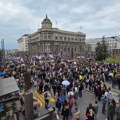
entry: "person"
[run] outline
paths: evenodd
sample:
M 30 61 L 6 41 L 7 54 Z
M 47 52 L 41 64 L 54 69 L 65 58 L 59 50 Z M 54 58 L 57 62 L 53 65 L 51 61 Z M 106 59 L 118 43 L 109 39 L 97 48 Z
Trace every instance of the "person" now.
M 75 120 L 80 120 L 80 117 L 78 115 Z
M 56 96 L 57 86 L 56 79 L 53 83 L 52 87 L 54 95 L 55 98 Z
M 53 115 L 52 119 L 55 120 L 59 120 L 59 117 L 56 112 L 55 107 L 53 107 L 53 112 L 52 117 Z
M 118 105 L 115 110 L 116 116 L 116 120 L 120 120 L 120 98 L 119 101 Z
M 116 103 L 114 99 L 113 98 L 108 108 L 108 120 L 114 120 L 115 113 Z
M 74 100 L 75 99 L 71 96 L 68 100 L 69 108 L 69 115 L 72 116 L 72 111 Z
M 63 115 L 63 120 L 68 120 L 69 112 L 69 106 L 66 100 L 65 100 L 62 110 L 61 114 Z
M 76 86 L 73 88 L 74 92 L 74 97 L 77 101 L 78 97 L 78 93 L 79 95 L 78 90 L 78 86 Z
M 34 114 L 34 118 L 37 118 L 38 116 L 38 111 L 36 105 L 33 110 Z
M 94 109 L 94 108 L 90 102 L 89 105 L 87 108 L 86 112 L 86 116 L 88 119 L 86 120 L 94 120 L 94 114 L 95 116 Z
M 70 88 L 70 91 L 68 93 L 68 98 L 73 97 L 74 97 L 74 93 Z
M 80 111 L 76 105 L 75 109 L 75 113 L 73 115 L 73 120 L 80 120 Z
M 79 98 L 82 98 L 82 92 L 84 88 L 82 81 L 79 86 Z
M 111 92 L 111 88 L 109 88 L 108 95 L 108 108 L 111 102 L 113 97 Z
M 118 88 L 120 91 L 120 76 L 117 77 Z
M 98 101 L 95 101 L 95 102 L 94 106 L 93 104 L 95 116 L 95 120 L 97 120 L 97 115 L 99 106 L 98 105 Z
M 48 109 L 49 107 L 49 101 L 51 96 L 50 91 L 46 91 L 44 94 L 45 104 L 45 108 Z
M 60 114 L 61 104 L 60 99 L 58 98 L 56 102 L 57 114 L 60 115 L 59 112 Z
M 39 89 L 39 93 L 42 94 L 43 90 L 43 82 L 41 81 L 38 85 Z
M 59 99 L 60 99 L 60 103 L 63 104 L 64 104 L 65 100 L 66 100 L 65 95 L 66 94 L 62 93 Z
M 103 104 L 102 110 L 102 114 L 105 114 L 106 110 L 105 109 L 107 101 L 107 92 L 106 92 L 102 95 L 101 99 Z

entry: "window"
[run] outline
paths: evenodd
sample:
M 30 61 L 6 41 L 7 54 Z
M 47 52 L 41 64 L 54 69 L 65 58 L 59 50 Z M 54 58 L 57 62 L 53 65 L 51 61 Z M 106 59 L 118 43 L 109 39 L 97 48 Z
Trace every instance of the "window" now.
M 27 41 L 29 40 L 25 40 L 25 43 L 29 42 Z
M 72 37 L 71 40 L 74 40 Z
M 67 39 L 70 40 L 70 38 Z
M 46 50 L 47 46 L 47 45 L 44 46 Z
M 60 35 L 60 40 L 62 40 L 62 37 Z
M 56 41 L 58 38 L 56 35 L 55 37 Z
M 52 34 L 48 33 L 48 39 L 51 39 L 51 35 Z
M 47 33 L 44 33 L 44 39 L 47 39 Z
M 66 37 L 64 37 L 64 40 L 66 40 Z

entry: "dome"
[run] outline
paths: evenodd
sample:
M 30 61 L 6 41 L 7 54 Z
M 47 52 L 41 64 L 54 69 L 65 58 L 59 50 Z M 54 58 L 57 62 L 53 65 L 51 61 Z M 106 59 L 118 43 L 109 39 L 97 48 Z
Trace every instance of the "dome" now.
M 42 24 L 52 24 L 51 20 L 47 17 L 47 14 L 46 17 L 42 22 Z

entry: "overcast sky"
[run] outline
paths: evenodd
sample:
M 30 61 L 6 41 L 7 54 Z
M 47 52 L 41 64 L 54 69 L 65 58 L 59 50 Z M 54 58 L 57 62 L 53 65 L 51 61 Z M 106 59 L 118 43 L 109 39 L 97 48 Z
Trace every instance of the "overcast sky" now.
M 79 31 L 86 33 L 86 38 L 102 37 L 103 35 L 108 36 L 119 35 L 120 33 L 120 1 L 118 0 L 0 0 L 0 39 L 4 38 L 5 40 L 5 48 L 17 48 L 17 39 L 21 37 L 23 34 L 32 33 L 36 31 L 37 29 L 41 27 L 41 23 L 47 14 L 53 24 L 53 27 L 58 27 L 59 29 L 78 32 Z

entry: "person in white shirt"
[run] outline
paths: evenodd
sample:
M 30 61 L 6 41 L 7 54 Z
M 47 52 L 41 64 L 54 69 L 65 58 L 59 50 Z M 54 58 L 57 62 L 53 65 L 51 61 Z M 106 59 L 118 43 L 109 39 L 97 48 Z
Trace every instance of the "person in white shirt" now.
M 51 97 L 50 91 L 46 91 L 44 94 L 45 106 L 46 109 L 50 108 L 49 107 L 49 101 Z

